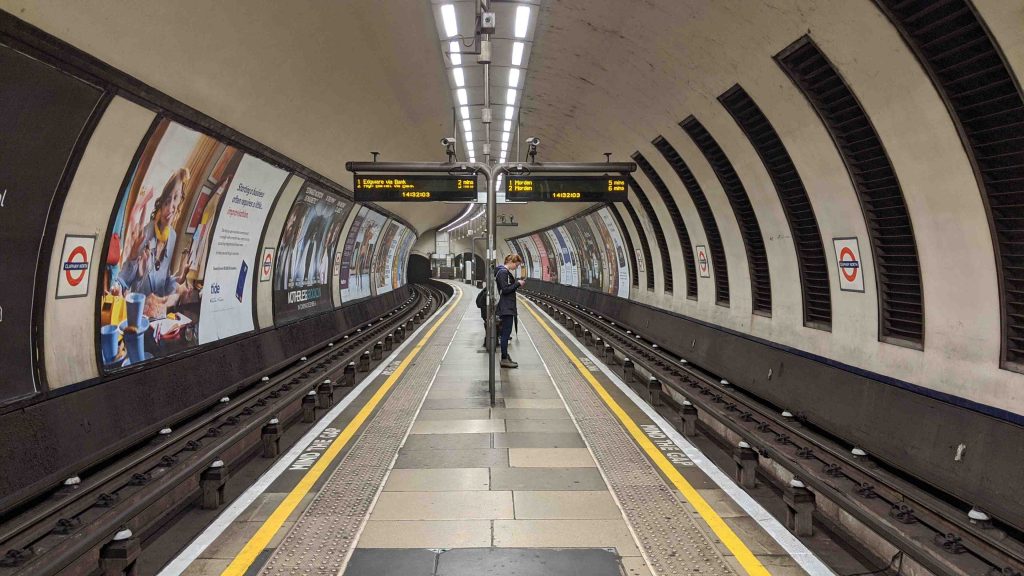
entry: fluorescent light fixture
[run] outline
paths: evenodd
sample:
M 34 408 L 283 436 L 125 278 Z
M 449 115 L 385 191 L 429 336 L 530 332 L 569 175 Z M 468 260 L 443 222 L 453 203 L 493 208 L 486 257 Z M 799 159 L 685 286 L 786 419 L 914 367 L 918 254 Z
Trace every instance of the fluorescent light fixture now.
M 460 109 L 460 114 L 463 120 L 468 119 L 469 119 L 469 115 L 470 115 L 468 106 L 461 106 Z
M 513 117 L 514 113 L 514 107 L 510 105 L 509 105 L 505 107 L 505 117 L 506 119 L 510 119 Z
M 507 152 L 508 148 L 508 142 L 502 142 L 501 145 L 501 152 Z
M 505 120 L 503 124 L 503 130 L 506 131 L 511 131 L 511 120 Z
M 520 42 L 514 42 L 512 50 L 512 66 L 521 66 L 522 62 L 524 47 L 524 43 Z
M 471 140 L 466 142 L 466 147 L 469 152 L 474 152 L 474 144 Z
M 507 142 L 509 141 L 510 133 L 508 132 L 503 132 L 502 135 L 502 142 L 508 143 Z
M 454 66 L 458 66 L 462 64 L 462 58 L 460 52 L 460 46 L 458 41 L 453 41 L 449 43 L 449 57 L 451 62 Z
M 473 135 L 471 131 L 465 131 L 464 134 L 466 143 L 467 142 L 469 142 L 473 140 Z
M 515 88 L 509 88 L 507 92 L 507 105 L 514 105 L 516 100 L 517 92 Z
M 517 87 L 519 82 L 520 74 L 520 68 L 510 68 L 509 72 L 509 76 L 508 85 L 512 87 Z
M 515 37 L 520 38 L 525 38 L 527 32 L 531 10 L 529 6 L 520 5 L 517 9 L 514 30 Z
M 465 132 L 471 132 L 472 128 L 471 121 L 467 119 L 463 121 L 463 127 Z
M 454 37 L 458 35 L 456 18 L 454 5 L 450 4 L 445 4 L 441 6 L 441 12 L 447 38 Z
M 465 106 L 468 104 L 468 96 L 467 92 L 465 88 L 460 88 L 457 90 L 457 94 L 458 100 L 460 105 Z
M 463 69 L 459 67 L 453 69 L 453 74 L 456 86 L 460 87 L 464 86 L 465 82 L 465 78 Z

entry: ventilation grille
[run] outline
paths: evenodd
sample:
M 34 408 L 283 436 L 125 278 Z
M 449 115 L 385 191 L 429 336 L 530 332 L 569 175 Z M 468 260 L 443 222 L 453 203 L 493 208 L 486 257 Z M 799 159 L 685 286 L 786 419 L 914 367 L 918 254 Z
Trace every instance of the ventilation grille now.
M 638 269 L 635 250 L 630 236 L 618 211 L 611 202 L 606 205 L 607 209 L 612 215 L 618 227 L 621 236 L 626 244 L 627 254 L 626 258 L 630 265 L 632 284 L 634 286 L 639 286 Z
M 681 248 L 683 252 L 686 269 L 687 299 L 697 300 L 698 294 L 697 271 L 695 267 L 695 260 L 692 246 L 685 223 L 676 204 L 668 188 L 653 167 L 640 152 L 636 152 L 632 155 L 633 159 L 649 179 L 660 196 L 672 220 L 673 225 L 676 229 Z
M 649 241 L 645 231 L 636 212 L 631 203 L 628 201 L 621 203 L 627 210 L 635 229 L 639 239 L 645 264 L 645 272 L 647 289 L 653 291 L 655 287 L 653 264 Z M 630 186 L 633 186 L 634 192 L 638 191 L 638 187 L 630 176 Z
M 978 178 L 994 232 L 1003 307 L 1004 363 L 1013 363 L 1019 370 L 1024 364 L 1024 250 L 1020 242 L 1024 237 L 1024 131 L 1024 99 L 994 41 L 969 5 L 962 0 L 901 1 L 877 0 L 920 59 L 942 95 L 961 134 Z
M 705 195 L 698 182 L 681 157 L 668 141 L 659 135 L 652 143 L 678 175 L 686 188 L 695 206 L 702 223 L 708 243 L 714 272 L 715 292 L 716 303 L 725 306 L 729 306 L 729 281 L 725 252 L 715 218 Z
M 776 60 L 802 91 L 815 109 L 830 132 L 849 171 L 864 213 L 878 277 L 881 312 L 880 330 L 882 337 L 923 344 L 923 308 L 921 282 L 917 251 L 910 218 L 897 177 L 879 138 L 858 100 L 824 55 L 806 35 L 777 56 Z
M 650 222 L 660 252 L 662 263 L 662 269 L 664 273 L 664 288 L 665 292 L 671 292 L 673 287 L 672 265 L 665 237 L 659 221 L 651 203 L 642 189 L 631 175 L 629 178 L 629 186 L 635 191 L 635 195 L 643 208 Z M 653 269 L 649 265 L 648 270 L 649 283 L 653 290 Z
M 739 224 L 741 234 L 746 250 L 751 280 L 753 311 L 766 314 L 771 314 L 771 287 L 768 261 L 758 221 L 743 185 L 725 154 L 716 141 L 697 119 L 691 116 L 681 122 L 680 126 L 690 135 L 707 159 L 721 183 Z
M 831 326 L 830 282 L 825 252 L 815 215 L 800 176 L 783 143 L 766 116 L 742 87 L 736 85 L 718 98 L 740 126 L 759 155 L 773 182 L 787 218 L 794 241 L 800 274 L 804 308 L 804 324 L 824 327 Z

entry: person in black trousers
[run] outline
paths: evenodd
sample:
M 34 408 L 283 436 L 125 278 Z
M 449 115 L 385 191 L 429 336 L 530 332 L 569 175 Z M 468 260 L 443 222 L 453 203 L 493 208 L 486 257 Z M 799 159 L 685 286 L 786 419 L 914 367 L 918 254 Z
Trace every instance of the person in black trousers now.
M 496 267 L 495 274 L 495 279 L 499 296 L 496 313 L 500 321 L 500 325 L 498 333 L 501 350 L 501 357 L 500 366 L 504 368 L 517 368 L 518 364 L 511 359 L 508 353 L 508 342 L 511 336 L 515 319 L 517 315 L 516 294 L 517 289 L 525 284 L 525 280 L 516 280 L 514 272 L 522 263 L 522 258 L 517 254 L 508 254 L 504 260 L 504 264 Z

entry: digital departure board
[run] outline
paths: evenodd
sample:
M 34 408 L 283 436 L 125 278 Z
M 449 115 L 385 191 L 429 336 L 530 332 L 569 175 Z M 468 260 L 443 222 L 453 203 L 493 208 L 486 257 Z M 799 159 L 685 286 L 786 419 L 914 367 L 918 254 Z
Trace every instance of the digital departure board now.
M 623 177 L 603 176 L 509 176 L 507 186 L 506 199 L 510 201 L 586 202 L 623 202 L 627 200 L 627 179 Z
M 425 175 L 402 174 L 398 175 L 388 175 L 384 174 L 362 175 L 354 176 L 354 195 L 356 201 L 389 202 L 434 201 L 477 201 L 477 181 L 476 176 Z

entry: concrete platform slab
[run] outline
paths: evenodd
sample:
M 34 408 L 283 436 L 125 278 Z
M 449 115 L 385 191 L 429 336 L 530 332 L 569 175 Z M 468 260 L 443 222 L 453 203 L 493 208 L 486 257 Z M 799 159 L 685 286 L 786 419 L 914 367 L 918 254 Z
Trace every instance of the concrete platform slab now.
M 545 547 L 568 548 L 614 548 L 621 556 L 641 556 L 631 534 L 623 521 L 619 520 L 494 520 L 494 545 L 498 547 Z
M 487 448 L 484 449 L 427 450 L 408 451 L 400 450 L 395 465 L 395 469 L 454 468 L 476 468 L 507 467 L 509 462 L 507 449 L 503 448 L 497 449 Z
M 505 491 L 450 491 L 446 492 L 387 492 L 381 493 L 371 513 L 370 520 L 463 520 L 510 519 L 514 517 L 512 493 Z
M 419 521 L 387 521 L 369 520 L 366 525 L 356 545 L 357 548 L 470 548 L 491 546 L 491 520 Z
M 517 491 L 513 493 L 516 519 L 622 519 L 622 513 L 607 490 L 598 491 Z
M 386 492 L 451 491 L 490 490 L 490 473 L 488 468 L 441 468 L 439 469 L 396 469 L 391 471 L 383 489 Z
M 505 421 L 498 419 L 479 420 L 459 420 L 437 421 L 416 421 L 411 428 L 410 434 L 441 434 L 464 433 L 484 433 L 505 432 Z
M 509 460 L 510 466 L 517 467 L 596 467 L 597 465 L 587 448 L 509 448 Z
M 506 469 L 491 469 L 490 487 L 495 490 L 528 490 L 532 491 L 553 490 L 559 491 L 576 490 L 606 490 L 607 487 L 597 468 L 506 468 Z
M 493 434 L 493 444 L 495 448 L 582 448 L 586 445 L 579 433 L 571 432 L 560 433 L 556 432 L 507 432 Z

